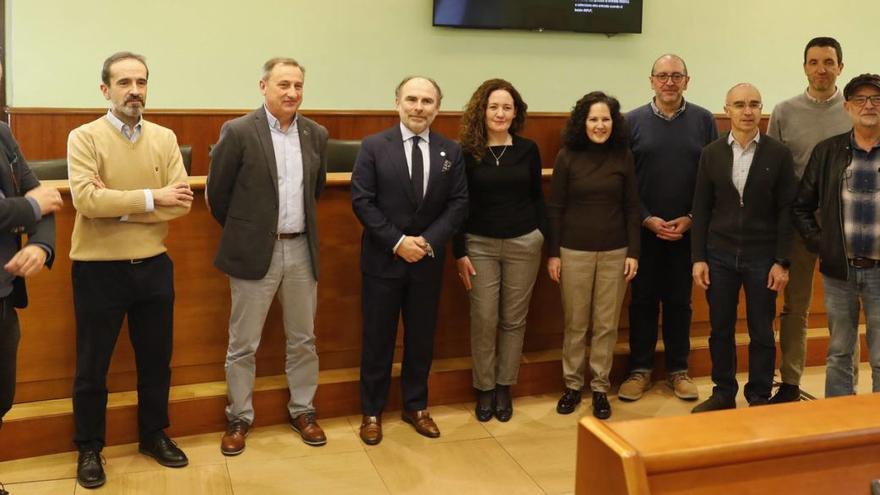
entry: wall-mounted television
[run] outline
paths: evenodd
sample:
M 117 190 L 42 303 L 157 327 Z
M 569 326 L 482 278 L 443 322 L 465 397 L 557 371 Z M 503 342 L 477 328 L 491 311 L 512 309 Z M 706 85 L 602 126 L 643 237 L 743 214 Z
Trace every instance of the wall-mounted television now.
M 641 33 L 643 0 L 434 0 L 433 26 L 484 29 L 516 29 L 540 31 L 547 30 L 570 31 L 592 33 Z

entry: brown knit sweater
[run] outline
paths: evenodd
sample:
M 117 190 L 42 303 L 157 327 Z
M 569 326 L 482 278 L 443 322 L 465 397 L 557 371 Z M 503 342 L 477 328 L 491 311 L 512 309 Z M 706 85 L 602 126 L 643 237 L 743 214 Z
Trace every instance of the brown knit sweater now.
M 640 230 L 639 207 L 633 157 L 629 150 L 614 151 L 604 147 L 598 147 L 585 151 L 574 151 L 563 147 L 558 153 L 554 167 L 551 186 L 552 195 L 548 205 L 548 214 L 550 227 L 549 256 L 554 257 L 559 256 L 560 248 L 587 251 L 606 251 L 627 247 L 627 257 L 638 258 L 640 245 Z

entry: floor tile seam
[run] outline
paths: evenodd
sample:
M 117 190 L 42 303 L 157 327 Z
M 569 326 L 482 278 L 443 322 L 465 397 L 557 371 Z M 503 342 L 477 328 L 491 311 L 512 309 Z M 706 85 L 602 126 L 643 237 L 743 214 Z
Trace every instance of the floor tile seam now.
M 388 482 L 383 476 L 381 472 L 378 468 L 375 461 L 371 455 L 368 449 L 364 448 L 364 452 L 371 466 L 376 474 L 379 478 L 385 490 L 388 495 L 392 495 L 392 492 Z
M 512 454 L 504 445 L 495 438 L 492 438 L 495 442 L 515 465 L 520 469 L 539 491 L 545 495 L 547 495 L 547 491 L 541 486 L 531 474 Z
M 542 425 L 542 431 L 560 432 L 568 429 L 575 428 L 575 432 L 580 419 L 579 417 L 578 421 L 571 425 L 565 426 L 546 426 Z M 497 440 L 520 435 L 528 435 L 533 433 L 537 434 L 537 432 L 528 431 L 526 432 L 517 432 L 507 433 L 496 435 L 493 434 L 492 437 Z

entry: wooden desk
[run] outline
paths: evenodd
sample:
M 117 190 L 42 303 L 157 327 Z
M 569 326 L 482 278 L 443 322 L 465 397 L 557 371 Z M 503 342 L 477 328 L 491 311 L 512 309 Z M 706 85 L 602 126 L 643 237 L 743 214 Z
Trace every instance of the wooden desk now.
M 593 418 L 583 418 L 579 427 L 575 494 L 681 495 L 760 494 L 870 494 L 870 481 L 880 477 L 880 394 L 867 395 L 724 411 L 677 417 L 603 423 Z

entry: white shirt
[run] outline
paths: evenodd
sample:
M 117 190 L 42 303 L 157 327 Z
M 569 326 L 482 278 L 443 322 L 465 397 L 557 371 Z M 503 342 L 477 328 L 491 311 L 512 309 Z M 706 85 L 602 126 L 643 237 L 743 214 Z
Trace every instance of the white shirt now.
M 743 148 L 736 140 L 731 132 L 728 137 L 728 143 L 732 149 L 733 155 L 732 180 L 740 195 L 741 203 L 744 189 L 752 162 L 754 158 L 756 148 L 760 138 L 760 132 L 757 132 L 752 140 Z
M 286 132 L 282 131 L 280 121 L 269 112 L 264 106 L 270 130 L 277 170 L 279 209 L 277 233 L 298 233 L 305 232 L 306 228 L 305 223 L 302 150 L 298 130 L 298 114 L 294 118 L 293 122 L 288 128 Z

